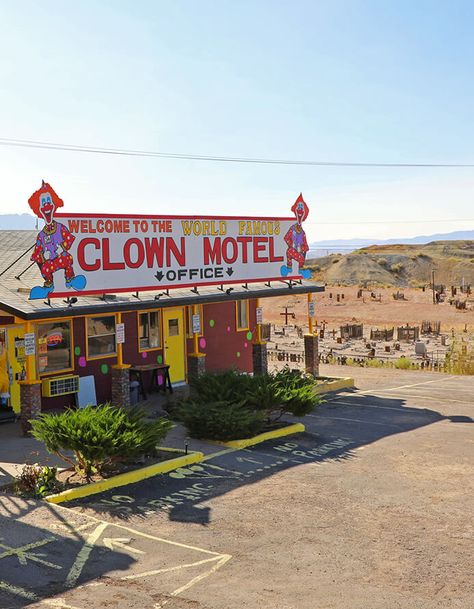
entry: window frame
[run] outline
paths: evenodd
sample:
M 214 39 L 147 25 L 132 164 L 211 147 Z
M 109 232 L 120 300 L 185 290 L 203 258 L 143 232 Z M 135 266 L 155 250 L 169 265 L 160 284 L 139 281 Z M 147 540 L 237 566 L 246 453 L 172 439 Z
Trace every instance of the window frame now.
M 73 372 L 75 368 L 74 363 L 74 328 L 73 317 L 69 318 L 55 318 L 42 321 L 36 323 L 34 328 L 36 337 L 35 342 L 36 351 L 35 360 L 35 366 L 39 377 L 57 375 Z M 69 323 L 70 349 L 70 366 L 67 368 L 63 368 L 52 371 L 46 371 L 42 372 L 40 371 L 39 360 L 40 355 L 39 350 L 39 326 L 49 324 L 53 324 L 55 323 Z
M 244 299 L 235 301 L 235 307 L 236 329 L 237 332 L 244 331 L 248 331 L 250 328 L 250 321 L 249 300 L 247 299 Z M 247 323 L 246 327 L 239 327 L 239 304 L 245 305 L 246 311 Z
M 100 314 L 88 315 L 84 317 L 85 331 L 86 355 L 86 361 L 92 361 L 100 359 L 110 358 L 116 357 L 118 352 L 117 347 L 116 333 L 117 317 L 115 313 L 109 314 Z M 115 338 L 115 351 L 113 352 L 101 355 L 89 355 L 89 341 L 88 320 L 95 318 L 103 318 L 106 317 L 114 317 L 114 332 L 113 334 Z M 110 334 L 103 334 L 101 335 L 94 335 L 97 336 L 107 336 Z
M 160 309 L 151 309 L 149 310 L 141 311 L 137 311 L 137 339 L 138 353 L 155 351 L 163 349 L 163 325 L 162 327 L 163 319 Z M 149 316 L 150 313 L 156 313 L 158 317 L 158 323 L 160 344 L 158 347 L 154 347 L 142 348 L 140 344 L 140 315 L 145 314 Z

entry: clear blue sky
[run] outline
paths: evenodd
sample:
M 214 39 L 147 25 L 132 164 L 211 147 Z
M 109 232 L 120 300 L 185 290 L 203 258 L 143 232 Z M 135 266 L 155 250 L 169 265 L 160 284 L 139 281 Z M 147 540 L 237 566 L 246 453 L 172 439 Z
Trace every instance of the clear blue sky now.
M 156 150 L 168 152 L 298 159 L 391 162 L 474 162 L 474 38 L 472 34 L 473 2 L 264 0 L 47 1 L 0 0 L 0 136 L 95 146 Z M 70 211 L 286 215 L 300 190 L 312 207 L 307 229 L 310 239 L 405 236 L 472 228 L 474 222 L 411 223 L 415 221 L 474 218 L 474 170 L 325 168 L 227 164 L 89 155 L 0 147 L 0 213 L 28 211 L 27 199 L 43 177 L 52 183 Z M 363 224 L 381 220 L 387 224 Z

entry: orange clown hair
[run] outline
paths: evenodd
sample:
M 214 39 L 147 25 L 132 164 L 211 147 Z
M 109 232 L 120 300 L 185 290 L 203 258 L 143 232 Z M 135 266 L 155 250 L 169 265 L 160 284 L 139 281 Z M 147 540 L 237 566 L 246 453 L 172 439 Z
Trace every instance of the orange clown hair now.
M 299 203 L 302 203 L 304 208 L 304 214 L 302 218 L 302 221 L 306 220 L 306 219 L 309 214 L 309 208 L 303 198 L 302 194 L 301 192 L 299 196 L 291 208 L 291 210 L 296 216 L 296 209 Z
M 51 195 L 52 201 L 56 209 L 64 206 L 64 203 L 62 199 L 60 199 L 51 186 L 43 180 L 41 188 L 34 192 L 28 200 L 29 206 L 38 218 L 42 218 L 40 211 L 40 195 L 44 193 L 48 193 Z

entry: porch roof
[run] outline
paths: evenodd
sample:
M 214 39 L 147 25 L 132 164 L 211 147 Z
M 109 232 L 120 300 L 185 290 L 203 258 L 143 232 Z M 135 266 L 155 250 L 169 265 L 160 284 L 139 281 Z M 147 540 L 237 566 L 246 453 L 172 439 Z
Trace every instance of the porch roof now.
M 39 276 L 36 264 L 30 267 L 30 254 L 36 239 L 37 231 L 10 231 L 0 230 L 0 310 L 25 320 L 43 319 L 59 317 L 72 317 L 105 312 L 119 312 L 229 301 L 311 293 L 324 291 L 324 285 L 306 281 L 273 281 L 269 283 L 225 284 L 217 286 L 199 286 L 196 292 L 189 289 L 172 289 L 167 292 L 162 290 L 124 293 L 117 294 L 109 293 L 99 296 L 81 296 L 80 292 L 71 293 L 78 301 L 71 306 L 61 298 L 54 298 L 47 302 L 40 300 L 29 300 L 29 293 L 32 287 L 38 283 Z

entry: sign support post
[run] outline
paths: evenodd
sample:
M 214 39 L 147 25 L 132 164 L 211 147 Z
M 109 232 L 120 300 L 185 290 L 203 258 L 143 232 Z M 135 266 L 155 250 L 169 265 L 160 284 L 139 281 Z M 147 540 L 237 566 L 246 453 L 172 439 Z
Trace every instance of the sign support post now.
M 121 407 L 126 407 L 130 406 L 130 365 L 123 363 L 123 341 L 125 340 L 125 336 L 122 331 L 124 329 L 120 327 L 120 332 L 118 333 L 116 328 L 116 336 L 117 359 L 117 363 L 112 366 L 112 402 L 114 406 Z M 116 326 L 122 326 L 122 315 L 118 311 L 116 319 Z M 117 336 L 120 333 L 120 337 Z
M 311 336 L 314 332 L 313 325 L 313 319 L 311 313 L 310 315 L 310 311 L 312 300 L 312 293 L 308 293 L 307 295 L 308 307 L 308 319 L 309 333 Z
M 25 335 L 33 344 L 28 346 L 28 351 L 25 343 L 26 371 L 26 379 L 20 382 L 20 412 L 23 435 L 28 436 L 31 430 L 31 426 L 30 421 L 37 418 L 41 412 L 41 381 L 37 378 L 35 362 L 34 363 L 35 353 L 35 338 L 33 328 L 31 321 L 26 321 L 25 328 Z

